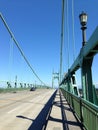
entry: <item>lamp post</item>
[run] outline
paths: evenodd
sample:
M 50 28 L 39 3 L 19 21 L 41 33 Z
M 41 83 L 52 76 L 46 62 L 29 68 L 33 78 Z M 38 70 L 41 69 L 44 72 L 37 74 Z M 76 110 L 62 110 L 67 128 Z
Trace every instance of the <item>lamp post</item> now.
M 81 28 L 82 32 L 82 36 L 83 40 L 82 45 L 83 47 L 86 43 L 86 34 L 85 30 L 88 28 L 86 27 L 87 21 L 87 14 L 84 12 L 82 12 L 79 16 L 81 26 L 83 26 Z
M 93 86 L 92 75 L 92 65 L 93 57 L 88 58 L 84 58 L 83 56 L 83 52 L 82 50 L 81 52 L 81 60 L 82 58 L 81 67 L 81 78 L 82 76 L 81 80 L 82 78 L 82 83 L 83 97 L 84 99 L 89 101 L 93 103 L 96 101 L 94 101 L 94 97 L 95 93 L 94 95 L 95 91 Z M 82 43 L 84 47 L 86 43 L 86 34 L 85 30 L 88 28 L 86 27 L 87 21 L 87 14 L 83 12 L 79 15 L 80 21 L 80 23 L 82 27 L 81 28 L 82 31 L 83 43 Z M 83 48 L 81 49 L 83 50 Z

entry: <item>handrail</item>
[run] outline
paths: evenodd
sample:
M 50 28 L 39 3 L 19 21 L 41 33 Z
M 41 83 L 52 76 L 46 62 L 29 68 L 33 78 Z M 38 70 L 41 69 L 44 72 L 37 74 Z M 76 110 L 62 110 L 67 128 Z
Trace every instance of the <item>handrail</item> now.
M 69 104 L 76 114 L 78 118 L 85 127 L 87 130 L 98 130 L 98 106 L 91 103 L 75 95 L 74 95 L 71 93 L 62 88 L 61 89 L 61 90 L 64 96 L 68 102 Z

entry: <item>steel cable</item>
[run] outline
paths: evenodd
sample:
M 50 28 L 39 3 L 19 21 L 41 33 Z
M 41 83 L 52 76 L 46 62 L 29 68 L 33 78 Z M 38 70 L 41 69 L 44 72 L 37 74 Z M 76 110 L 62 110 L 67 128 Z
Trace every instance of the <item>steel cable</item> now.
M 45 85 L 46 84 L 42 81 L 34 70 L 29 62 L 25 56 L 23 52 L 15 38 L 9 27 L 6 22 L 2 14 L 0 12 L 0 17 L 3 22 L 11 37 L 19 50 L 25 61 L 32 71 L 33 73 L 41 83 Z
M 73 61 L 75 61 L 75 41 L 74 28 L 74 0 L 72 0 L 72 28 L 73 40 L 72 44 L 73 42 Z

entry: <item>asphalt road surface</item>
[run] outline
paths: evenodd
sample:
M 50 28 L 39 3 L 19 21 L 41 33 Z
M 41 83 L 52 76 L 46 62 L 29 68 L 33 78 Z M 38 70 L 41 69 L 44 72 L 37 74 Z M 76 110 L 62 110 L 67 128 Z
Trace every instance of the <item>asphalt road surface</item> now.
M 34 129 L 33 128 L 32 125 L 33 123 L 37 118 L 39 114 L 43 109 L 47 103 L 51 96 L 56 91 L 52 89 L 38 89 L 35 91 L 28 91 L 30 90 L 22 91 L 23 92 L 12 93 L 0 94 L 0 130 L 28 130 L 32 129 L 32 130 L 37 130 L 36 128 Z M 38 125 L 37 123 L 36 125 Z M 49 107 L 49 104 L 48 105 Z

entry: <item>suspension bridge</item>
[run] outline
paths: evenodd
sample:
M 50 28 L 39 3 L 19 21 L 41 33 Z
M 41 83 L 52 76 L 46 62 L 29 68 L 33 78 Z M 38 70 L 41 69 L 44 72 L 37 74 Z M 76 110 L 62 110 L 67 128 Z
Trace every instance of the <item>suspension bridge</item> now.
M 0 88 L 31 88 L 35 85 L 38 89 L 33 92 L 27 91 L 29 90 L 18 91 L 15 93 L 5 93 L 7 94 L 1 93 L 0 96 L 0 129 L 3 130 L 11 130 L 9 129 L 15 130 L 19 129 L 30 130 L 98 130 L 98 93 L 95 85 L 93 82 L 93 76 L 92 71 L 93 61 L 96 56 L 98 52 L 98 26 L 94 31 L 88 41 L 86 41 L 86 31 L 87 15 L 84 11 L 79 15 L 82 33 L 82 46 L 79 51 L 77 58 L 75 55 L 75 47 L 74 24 L 74 4 L 72 0 L 72 19 L 73 23 L 72 27 L 73 43 L 72 47 L 73 49 L 73 62 L 70 68 L 69 65 L 69 35 L 68 24 L 69 22 L 67 18 L 66 22 L 67 26 L 68 44 L 66 45 L 68 50 L 68 54 L 67 61 L 68 65 L 67 71 L 63 73 L 63 54 L 64 40 L 65 10 L 65 2 L 66 1 L 62 0 L 62 9 L 61 32 L 60 55 L 60 68 L 58 72 L 52 71 L 52 88 L 48 85 L 41 79 L 32 66 L 28 59 L 25 55 L 9 26 L 6 21 L 2 13 L 0 13 L 0 19 L 11 38 L 10 52 L 9 57 L 10 57 L 9 62 L 10 69 L 12 69 L 12 65 L 13 59 L 12 55 L 13 51 L 13 43 L 14 43 L 21 58 L 26 64 L 31 72 L 36 78 L 34 83 L 18 82 L 18 75 L 14 75 L 14 81 L 9 80 L 5 81 L 0 80 Z M 81 79 L 81 94 L 78 87 L 76 77 L 77 70 L 81 70 L 81 74 L 79 78 Z M 58 88 L 55 90 L 54 83 L 55 78 L 58 82 Z M 66 5 L 66 14 L 68 19 L 68 8 Z M 39 84 L 35 83 L 39 81 Z M 17 65 L 21 66 L 20 64 Z

